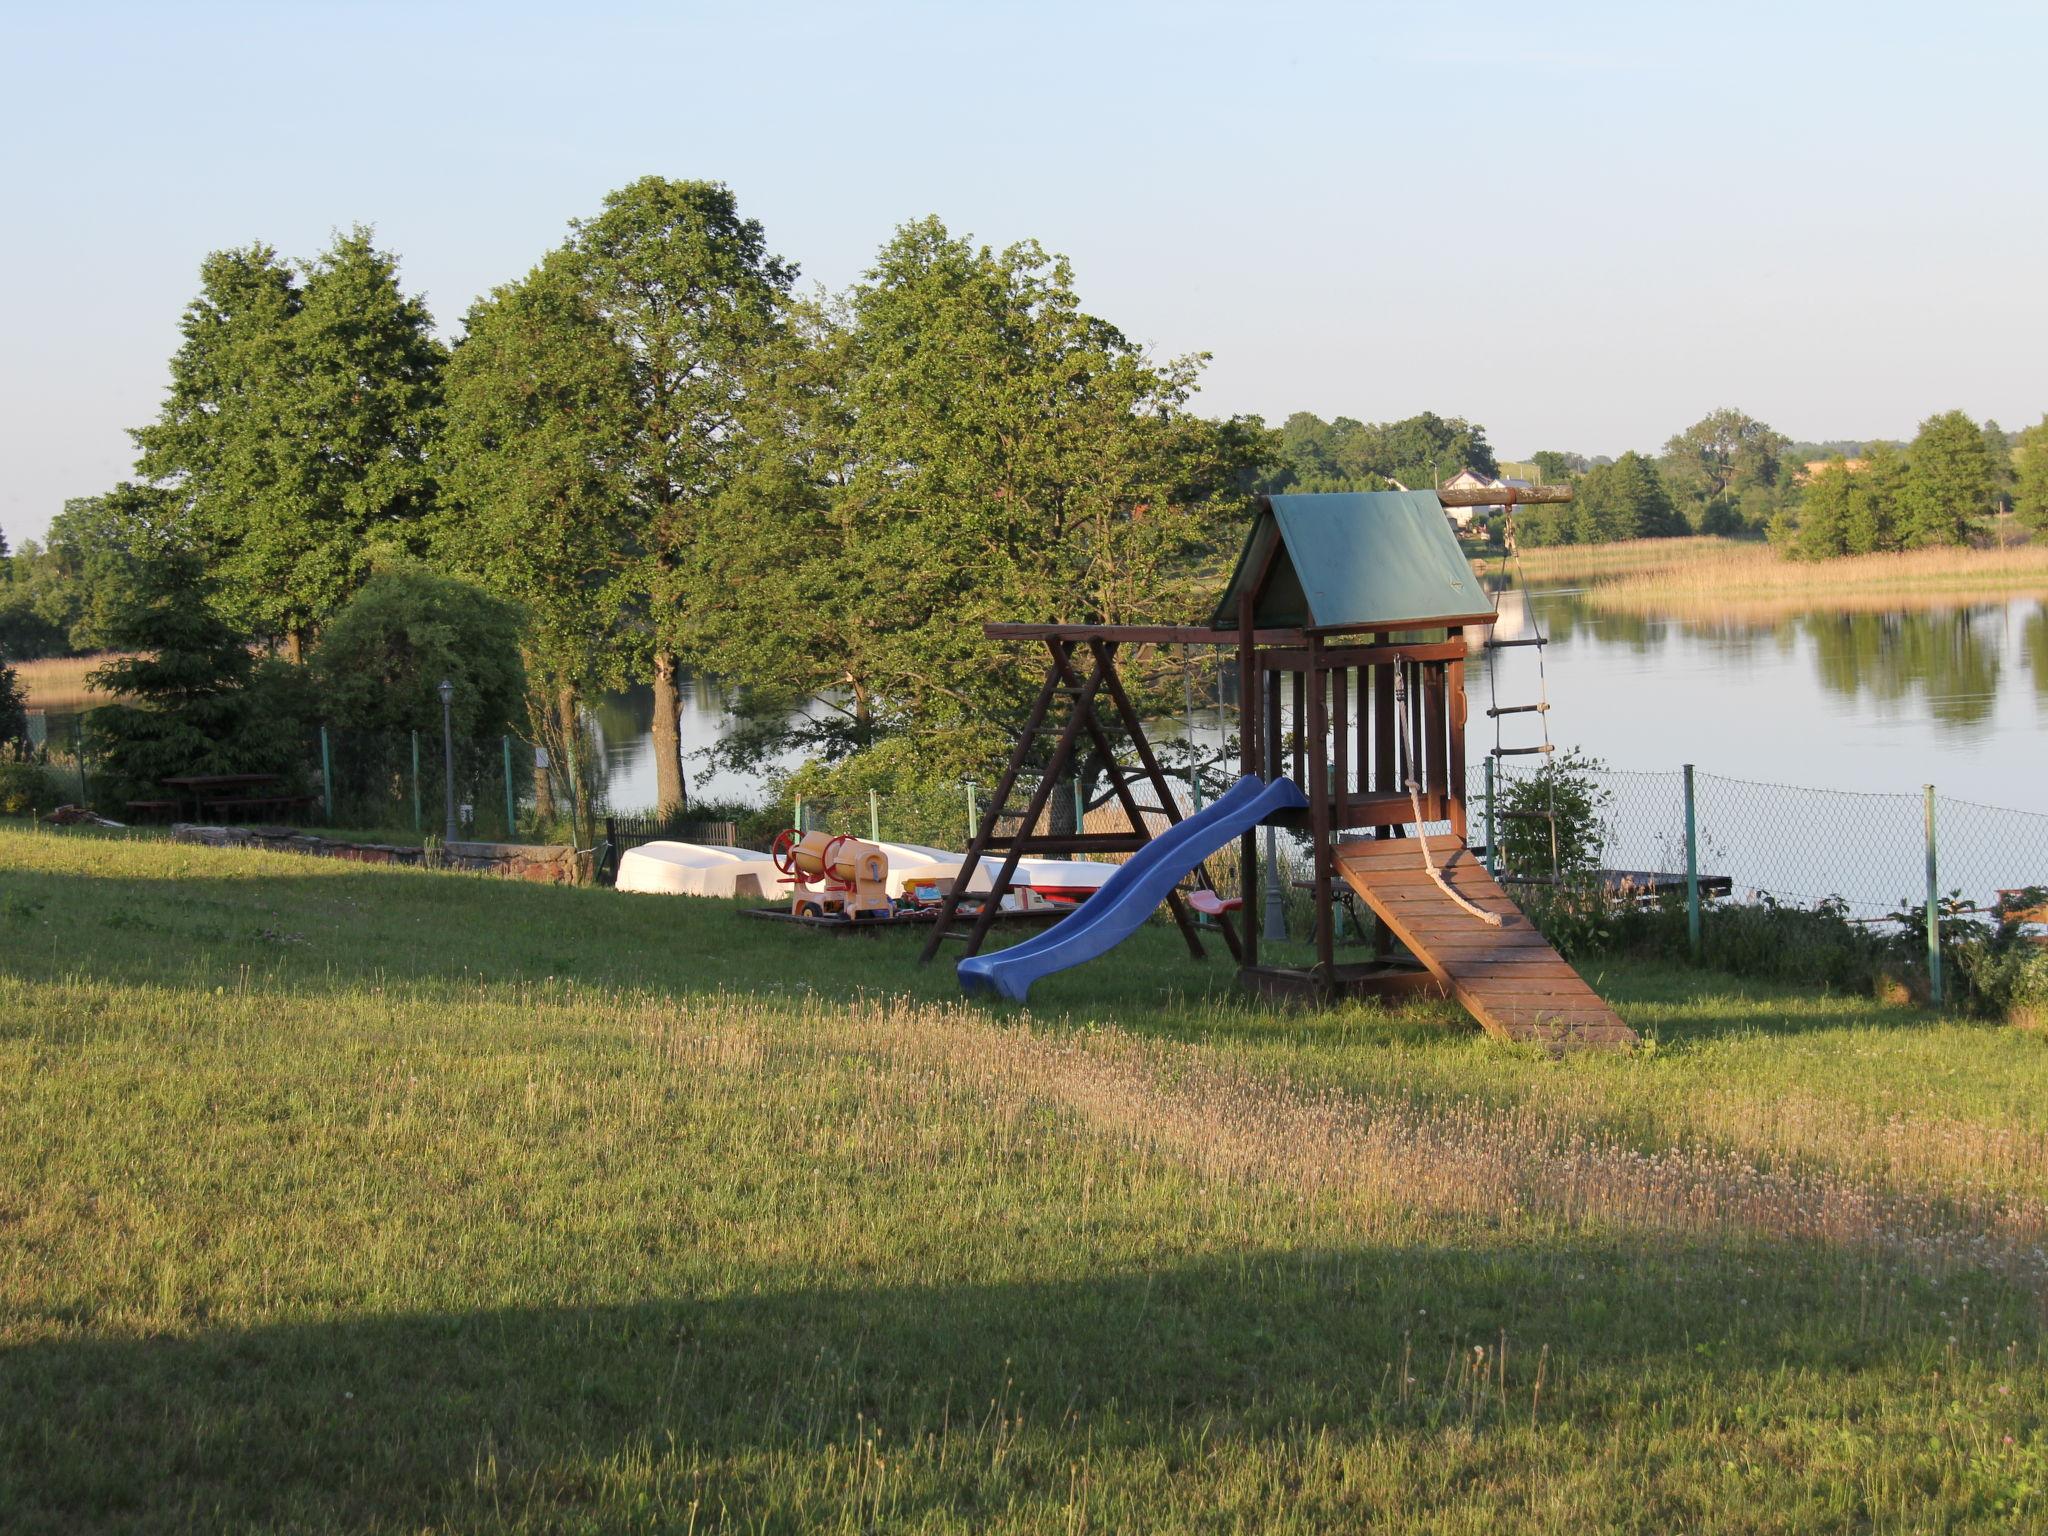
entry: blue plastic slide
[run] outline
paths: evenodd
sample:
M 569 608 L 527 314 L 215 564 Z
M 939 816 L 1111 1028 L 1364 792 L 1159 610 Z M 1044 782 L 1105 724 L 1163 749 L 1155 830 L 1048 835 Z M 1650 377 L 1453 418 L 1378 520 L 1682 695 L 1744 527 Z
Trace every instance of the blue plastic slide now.
M 1073 912 L 1042 933 L 1008 948 L 960 960 L 957 970 L 964 989 L 970 993 L 991 989 L 1013 1000 L 1024 1001 L 1034 980 L 1101 956 L 1135 931 L 1185 876 L 1216 851 L 1278 811 L 1303 808 L 1308 803 L 1299 788 L 1284 776 L 1268 783 L 1247 775 L 1208 808 L 1168 829 L 1139 850 Z

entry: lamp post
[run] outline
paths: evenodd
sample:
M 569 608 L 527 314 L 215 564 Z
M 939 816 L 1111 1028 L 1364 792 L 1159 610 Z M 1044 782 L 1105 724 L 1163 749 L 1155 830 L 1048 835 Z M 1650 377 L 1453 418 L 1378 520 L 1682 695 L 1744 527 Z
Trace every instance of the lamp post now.
M 444 759 L 444 799 L 445 815 L 444 846 L 457 840 L 457 821 L 454 776 L 454 761 L 451 707 L 455 688 L 451 681 L 443 678 L 437 689 L 443 708 Z

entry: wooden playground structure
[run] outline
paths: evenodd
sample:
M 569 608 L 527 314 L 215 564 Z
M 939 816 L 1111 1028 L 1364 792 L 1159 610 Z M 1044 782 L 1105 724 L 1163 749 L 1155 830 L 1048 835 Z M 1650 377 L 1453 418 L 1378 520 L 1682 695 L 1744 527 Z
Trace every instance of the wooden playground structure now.
M 922 955 L 929 962 L 952 933 L 961 890 L 983 860 L 1001 857 L 993 895 L 1011 890 L 1019 859 L 1032 855 L 1133 854 L 1150 842 L 1147 810 L 1176 826 L 1184 819 L 1116 666 L 1120 647 L 1143 644 L 1230 646 L 1240 682 L 1240 771 L 1269 783 L 1285 774 L 1305 793 L 1306 807 L 1269 814 L 1263 823 L 1305 835 L 1310 858 L 1313 958 L 1304 965 L 1262 961 L 1257 923 L 1231 920 L 1255 907 L 1217 899 L 1199 862 L 1165 903 L 1195 958 L 1205 951 L 1190 905 L 1214 916 L 1243 984 L 1268 995 L 1306 998 L 1452 996 L 1497 1038 L 1546 1046 L 1628 1047 L 1636 1035 L 1531 925 L 1468 846 L 1466 631 L 1483 630 L 1487 648 L 1541 645 L 1543 640 L 1493 640 L 1494 608 L 1451 534 L 1442 506 L 1568 500 L 1568 487 L 1264 497 L 1229 585 L 1208 625 L 988 624 L 989 638 L 1045 646 L 1050 661 L 1038 694 Z M 1043 817 L 1055 785 L 1087 741 L 1103 764 L 1128 829 L 1052 833 Z M 1336 903 L 1348 892 L 1376 918 L 1380 952 L 1371 960 L 1339 960 Z M 1261 884 L 1257 830 L 1239 835 L 1240 888 L 1248 898 Z M 966 956 L 980 952 L 998 903 L 987 900 L 966 935 Z M 1039 779 L 1025 807 L 1010 798 L 1035 765 Z M 1135 764 L 1119 764 L 1112 726 L 1127 739 Z M 1543 703 L 1495 709 L 1494 716 L 1547 712 Z M 1543 746 L 1490 749 L 1501 756 L 1550 752 Z

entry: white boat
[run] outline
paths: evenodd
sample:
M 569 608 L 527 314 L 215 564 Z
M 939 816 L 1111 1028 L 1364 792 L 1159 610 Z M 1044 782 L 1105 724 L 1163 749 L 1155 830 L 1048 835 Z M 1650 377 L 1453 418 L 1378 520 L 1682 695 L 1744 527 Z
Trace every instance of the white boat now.
M 752 850 L 657 840 L 625 851 L 619 859 L 616 889 L 630 892 L 769 899 L 786 893 L 768 854 Z
M 928 846 L 883 841 L 874 844 L 888 854 L 890 862 L 887 885 L 890 896 L 901 898 L 921 887 L 937 889 L 941 895 L 956 881 L 965 861 L 964 855 Z M 969 891 L 986 891 L 991 888 L 992 873 L 985 860 L 969 883 Z
M 1120 866 L 1109 863 L 1020 858 L 1016 873 L 1017 881 L 1026 882 L 1041 895 L 1074 901 L 1083 900 L 1112 876 Z

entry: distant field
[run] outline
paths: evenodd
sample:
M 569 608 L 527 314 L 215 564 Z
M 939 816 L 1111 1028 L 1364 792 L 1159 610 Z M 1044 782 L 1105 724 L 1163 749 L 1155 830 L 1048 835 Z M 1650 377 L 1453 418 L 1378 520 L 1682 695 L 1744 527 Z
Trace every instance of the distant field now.
M 85 657 L 44 659 L 11 663 L 19 678 L 29 707 L 59 713 L 76 711 L 112 701 L 108 696 L 90 690 L 86 684 L 87 675 L 119 657 L 114 653 Z
M 1987 549 L 1935 549 L 1811 562 L 1791 561 L 1761 543 L 1710 538 L 1681 538 L 1525 550 L 1521 563 L 1532 583 L 1584 582 L 1589 603 L 1608 610 L 1677 613 L 1723 609 L 1732 602 L 1749 609 L 1795 608 L 1823 598 L 1830 607 L 1945 601 L 1971 596 L 2048 591 L 2048 544 L 2023 544 Z
M 0 1527 L 11 1533 L 181 1529 L 344 1531 L 1012 1531 L 1830 1532 L 2039 1530 L 2048 1514 L 2048 1051 L 2036 1035 L 1684 970 L 1607 967 L 1595 975 L 1654 1050 L 1552 1062 L 1495 1047 L 1446 1006 L 1275 1013 L 1232 993 L 1226 963 L 1189 964 L 1166 928 L 1044 985 L 1036 1012 L 962 1004 L 947 967 L 917 968 L 912 935 L 837 940 L 743 921 L 727 906 L 0 826 Z

